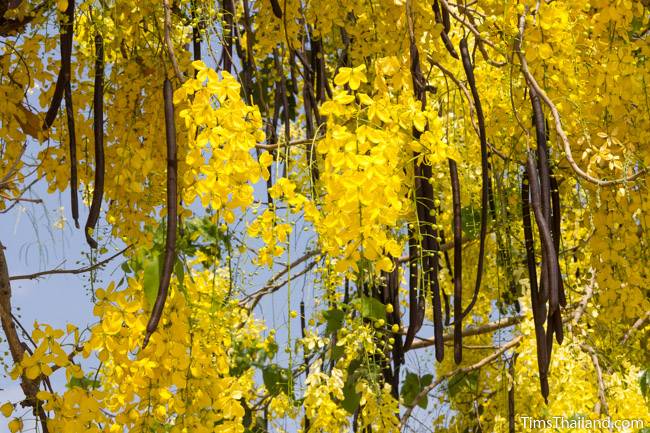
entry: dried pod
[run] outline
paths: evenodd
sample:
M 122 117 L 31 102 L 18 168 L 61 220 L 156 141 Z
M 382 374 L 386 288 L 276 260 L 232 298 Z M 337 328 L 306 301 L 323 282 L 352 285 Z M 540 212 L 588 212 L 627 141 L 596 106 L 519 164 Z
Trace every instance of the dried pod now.
M 454 242 L 454 271 L 453 275 L 454 287 L 454 360 L 458 365 L 462 360 L 462 224 L 461 207 L 460 188 L 457 165 L 454 160 L 450 159 L 448 161 L 450 173 L 452 192 L 453 222 Z
M 95 64 L 94 87 L 93 112 L 94 145 L 95 149 L 95 165 L 94 188 L 91 205 L 85 227 L 85 234 L 87 242 L 92 248 L 97 248 L 97 243 L 90 234 L 90 230 L 95 228 L 99 218 L 103 196 L 105 171 L 104 150 L 104 115 L 103 111 L 104 61 L 103 38 L 99 34 L 95 36 Z
M 165 79 L 163 88 L 166 138 L 167 148 L 167 213 L 165 247 L 163 266 L 157 295 L 147 327 L 143 345 L 143 349 L 147 345 L 150 337 L 156 329 L 161 318 L 168 294 L 171 277 L 176 257 L 176 232 L 178 216 L 177 169 L 177 150 L 173 100 L 173 89 L 170 81 Z
M 487 232 L 488 206 L 489 196 L 489 171 L 487 141 L 484 116 L 480 99 L 476 85 L 472 66 L 468 49 L 467 41 L 464 37 L 459 44 L 463 66 L 472 95 L 475 107 L 478 122 L 481 150 L 482 185 L 481 198 L 481 221 L 479 245 L 479 252 L 475 286 L 473 295 L 471 301 L 462 314 L 463 317 L 467 316 L 477 301 L 482 278 L 485 252 L 485 243 Z

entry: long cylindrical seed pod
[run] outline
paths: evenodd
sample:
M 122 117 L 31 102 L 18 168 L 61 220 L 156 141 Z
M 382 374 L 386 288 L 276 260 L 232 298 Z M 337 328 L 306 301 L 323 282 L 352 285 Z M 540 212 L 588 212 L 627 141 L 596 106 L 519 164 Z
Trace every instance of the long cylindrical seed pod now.
M 463 66 L 473 98 L 476 112 L 479 131 L 481 150 L 482 185 L 481 198 L 481 221 L 479 245 L 479 250 L 476 279 L 473 296 L 469 304 L 463 312 L 462 317 L 467 316 L 477 301 L 480 288 L 483 271 L 486 238 L 487 232 L 489 182 L 489 173 L 487 141 L 484 116 L 480 99 L 476 85 L 472 66 L 468 49 L 467 41 L 464 37 L 459 44 Z
M 561 309 L 558 308 L 555 312 L 553 316 L 553 326 L 556 340 L 560 346 L 563 342 L 564 336 L 562 320 Z
M 456 161 L 452 159 L 448 159 L 451 182 L 452 195 L 454 245 L 454 271 L 453 275 L 454 283 L 454 359 L 457 365 L 462 361 L 462 224 L 461 207 L 460 186 Z
M 201 48 L 201 44 L 200 23 L 198 22 L 194 22 L 192 26 L 192 33 L 193 55 L 193 61 L 200 61 L 202 57 Z M 192 1 L 191 15 L 193 20 L 196 21 L 199 18 L 196 13 L 196 2 Z M 198 69 L 195 73 L 195 77 L 198 72 Z
M 85 234 L 87 242 L 92 248 L 97 248 L 98 244 L 91 236 L 90 231 L 95 228 L 99 217 L 103 198 L 105 167 L 103 138 L 104 140 L 104 115 L 103 111 L 104 61 L 103 38 L 99 34 L 95 36 L 95 65 L 94 88 L 93 111 L 94 144 L 95 152 L 95 164 L 94 187 L 93 195 L 91 205 L 85 227 Z
M 300 301 L 300 313 L 301 335 L 304 340 L 306 336 L 306 313 L 304 301 Z M 309 375 L 309 360 L 308 355 L 304 354 L 303 360 L 305 368 L 305 379 L 307 379 Z M 304 431 L 309 431 L 310 426 L 310 422 L 309 418 L 305 414 L 304 421 Z
M 281 59 L 276 48 L 273 52 L 274 56 L 275 67 L 279 77 L 279 87 L 283 111 L 284 133 L 285 139 L 285 143 L 289 143 L 290 139 L 290 118 L 288 98 L 287 94 L 288 90 L 286 84 L 284 71 Z
M 443 30 L 440 35 L 443 44 L 452 57 L 458 59 L 459 57 L 448 35 L 450 28 L 450 24 L 449 13 L 443 6 L 442 11 L 437 0 L 433 1 L 432 8 L 436 22 L 443 24 Z
M 433 178 L 432 167 L 426 164 L 422 166 L 422 179 L 421 181 L 425 228 L 427 235 L 425 239 L 427 247 L 424 252 L 427 258 L 426 270 L 428 271 L 430 280 L 430 285 L 432 293 L 432 301 L 434 325 L 435 349 L 436 359 L 441 362 L 444 357 L 444 353 L 442 303 L 441 290 L 439 281 L 440 261 L 439 253 L 440 249 L 438 238 L 437 220 L 435 216 L 434 197 L 433 185 L 430 183 Z
M 55 120 L 64 95 L 66 84 L 70 81 L 71 69 L 71 60 L 73 40 L 74 22 L 75 4 L 74 0 L 69 0 L 64 15 L 65 22 L 62 20 L 60 24 L 60 45 L 61 65 L 55 86 L 54 94 L 44 120 L 43 129 L 49 129 Z
M 558 254 L 558 261 L 559 259 L 559 251 L 561 235 L 561 211 L 559 190 L 559 186 L 557 180 L 553 175 L 552 172 L 550 178 L 552 213 L 552 222 L 551 227 L 555 250 Z M 559 293 L 558 295 L 559 303 L 562 307 L 566 307 L 566 295 L 563 280 L 561 276 L 561 272 L 559 272 Z M 558 271 L 559 269 L 559 262 L 558 264 Z
M 550 366 L 553 347 L 553 339 L 555 331 L 554 320 L 554 314 L 550 311 L 549 311 L 547 319 L 546 336 L 545 336 L 547 352 L 547 357 L 546 361 L 548 366 Z
M 156 329 L 162 316 L 169 289 L 170 282 L 176 257 L 176 245 L 178 206 L 177 177 L 177 150 L 173 100 L 173 89 L 170 81 L 165 78 L 163 89 L 165 121 L 165 126 L 167 149 L 167 221 L 164 258 L 157 296 L 147 325 L 145 337 L 143 343 L 143 348 L 147 346 L 151 336 Z
M 273 13 L 274 14 L 276 18 L 281 19 L 283 16 L 283 12 L 279 3 L 278 0 L 270 0 L 271 5 Z
M 392 325 L 396 325 L 401 329 L 401 322 L 399 306 L 399 268 L 396 264 L 393 270 L 387 274 L 387 279 L 386 286 L 388 290 L 386 301 L 393 306 L 393 310 L 388 316 L 388 322 Z M 399 399 L 399 389 L 401 364 L 405 362 L 404 349 L 402 342 L 402 337 L 399 331 L 391 334 L 394 341 L 392 353 L 393 367 L 391 389 L 392 393 L 395 398 Z
M 536 130 L 537 154 L 537 166 L 539 175 L 540 189 L 540 198 L 542 213 L 548 225 L 551 223 L 550 171 L 548 157 L 547 136 L 544 115 L 540 100 L 533 86 L 529 86 L 529 90 L 533 114 L 533 122 Z M 542 293 L 545 299 L 547 296 L 547 292 L 559 286 L 550 282 L 551 274 L 554 274 L 553 268 L 558 266 L 548 260 L 544 260 L 541 270 L 542 276 Z M 559 298 L 559 293 L 548 293 L 548 298 Z
M 558 307 L 558 282 L 559 278 L 557 266 L 557 256 L 553 244 L 551 233 L 547 221 L 544 217 L 542 210 L 539 180 L 537 174 L 534 159 L 532 154 L 528 152 L 527 163 L 527 170 L 529 181 L 531 197 L 531 202 L 538 228 L 544 254 L 542 267 L 547 269 L 548 273 L 549 295 L 549 317 Z
M 525 171 L 522 178 L 521 191 L 523 227 L 527 266 L 528 270 L 531 295 L 531 305 L 533 313 L 535 329 L 537 358 L 540 377 L 541 392 L 545 399 L 548 397 L 549 391 L 547 372 L 548 359 L 547 355 L 545 331 L 543 325 L 545 320 L 546 312 L 545 304 L 542 303 L 539 297 L 538 290 L 532 223 L 530 212 L 530 206 L 528 176 Z
M 444 330 L 442 312 L 441 291 L 439 280 L 439 244 L 437 240 L 437 230 L 433 230 L 432 237 L 432 247 L 430 252 L 431 256 L 432 272 L 431 278 L 432 284 L 434 326 L 435 352 L 436 359 L 440 362 L 444 359 L 444 347 L 443 332 Z M 433 219 L 433 224 L 436 224 L 436 218 Z
M 543 214 L 547 222 L 551 222 L 550 174 L 545 124 L 543 110 L 538 96 L 532 85 L 529 90 L 533 112 L 533 119 L 536 132 L 537 152 L 538 169 L 539 173 L 541 197 L 541 203 Z
M 67 123 L 68 128 L 69 142 L 70 170 L 70 180 L 71 210 L 76 229 L 80 227 L 79 222 L 78 189 L 77 159 L 76 150 L 76 135 L 74 117 L 74 112 L 72 98 L 70 80 L 66 84 L 64 93 L 65 99 Z
M 416 334 L 422 326 L 419 313 L 419 297 L 420 279 L 418 273 L 418 264 L 417 262 L 419 253 L 418 246 L 415 236 L 415 230 L 409 227 L 408 232 L 409 262 L 408 266 L 409 278 L 409 325 L 406 336 L 404 340 L 404 352 L 410 348 Z
M 222 54 L 223 60 L 223 67 L 225 71 L 232 72 L 233 60 L 233 46 L 235 26 L 234 27 L 235 8 L 233 0 L 223 0 L 223 4 L 225 25 L 224 32 L 225 34 Z

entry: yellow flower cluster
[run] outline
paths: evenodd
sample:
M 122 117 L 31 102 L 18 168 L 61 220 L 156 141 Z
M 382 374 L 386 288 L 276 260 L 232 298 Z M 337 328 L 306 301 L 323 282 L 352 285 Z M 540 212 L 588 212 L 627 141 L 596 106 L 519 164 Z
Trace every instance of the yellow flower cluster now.
M 235 209 L 246 209 L 253 202 L 253 188 L 250 184 L 257 182 L 266 169 L 266 165 L 258 163 L 250 153 L 257 143 L 264 140 L 261 116 L 257 107 L 247 105 L 240 97 L 240 85 L 229 72 L 222 71 L 221 79 L 214 70 L 197 61 L 192 64 L 198 72 L 196 78 L 187 80 L 174 94 L 174 103 L 181 108 L 179 117 L 184 120 L 187 131 L 188 150 L 185 159 L 186 168 L 181 175 L 184 181 L 183 198 L 184 202 L 190 204 L 198 197 L 204 207 L 210 206 L 213 210 L 221 212 L 226 222 L 231 223 L 235 220 Z
M 14 369 L 14 376 L 23 372 L 28 378 L 52 374 L 51 364 L 67 368 L 69 389 L 59 395 L 41 391 L 38 395 L 47 410 L 53 410 L 55 415 L 48 423 L 53 431 L 81 431 L 98 432 L 145 431 L 167 425 L 171 432 L 211 432 L 216 424 L 225 432 L 243 433 L 244 401 L 253 397 L 253 369 L 237 365 L 236 353 L 243 347 L 265 349 L 258 333 L 262 330 L 235 302 L 227 298 L 229 287 L 227 272 L 220 270 L 216 274 L 205 271 L 186 276 L 184 283 L 174 283 L 160 327 L 145 350 L 140 349 L 145 328 L 148 308 L 139 279 L 130 279 L 126 288 L 118 291 L 113 283 L 105 289 L 97 291 L 98 302 L 94 312 L 101 321 L 91 329 L 91 337 L 83 346 L 83 356 L 99 359 L 100 363 L 96 370 L 81 371 L 80 366 L 72 364 L 58 342 L 65 333 L 47 327 L 35 329 L 33 339 L 40 343 L 33 355 L 25 357 L 22 364 Z M 78 341 L 78 330 L 70 328 L 70 332 Z M 231 375 L 231 368 L 239 369 L 236 376 Z

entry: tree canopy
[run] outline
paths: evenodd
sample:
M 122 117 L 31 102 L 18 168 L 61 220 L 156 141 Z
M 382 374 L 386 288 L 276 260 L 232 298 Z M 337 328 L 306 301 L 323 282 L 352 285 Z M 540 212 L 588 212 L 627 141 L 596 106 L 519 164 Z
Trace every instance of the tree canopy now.
M 648 171 L 650 164 L 650 3 L 636 0 L 549 1 L 289 0 L 138 0 L 0 0 L 0 221 L 8 225 L 18 209 L 39 204 L 29 190 L 45 184 L 49 193 L 66 192 L 67 204 L 58 229 L 83 231 L 92 259 L 81 268 L 41 270 L 29 275 L 14 275 L 5 257 L 18 252 L 0 247 L 0 313 L 6 374 L 23 389 L 22 401 L 0 401 L 10 432 L 293 432 L 525 432 L 524 418 L 640 420 L 632 432 L 650 429 L 650 257 Z M 90 287 L 95 321 L 58 327 L 44 322 L 22 323 L 12 299 L 11 282 L 38 278 L 44 287 L 50 275 L 94 272 L 118 264 L 108 281 Z

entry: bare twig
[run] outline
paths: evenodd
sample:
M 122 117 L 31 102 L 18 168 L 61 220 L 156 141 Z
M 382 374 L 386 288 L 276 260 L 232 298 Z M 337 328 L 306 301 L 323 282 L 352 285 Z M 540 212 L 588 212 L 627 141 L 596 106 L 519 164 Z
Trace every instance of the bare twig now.
M 132 243 L 120 251 L 105 259 L 94 264 L 80 268 L 74 269 L 54 269 L 28 274 L 12 276 L 8 279 L 12 281 L 17 280 L 28 280 L 37 279 L 49 275 L 74 274 L 79 274 L 88 272 L 104 266 L 114 259 L 123 254 L 134 245 Z
M 168 55 L 176 76 L 182 84 L 185 80 L 178 64 L 173 45 L 173 42 L 171 38 L 171 8 L 168 0 L 163 0 L 164 18 L 164 39 L 166 48 Z
M 0 243 L 0 320 L 13 362 L 17 365 L 22 361 L 27 347 L 20 339 L 14 323 L 11 304 L 11 298 L 12 294 L 7 265 L 4 253 L 4 248 Z M 39 419 L 41 423 L 43 432 L 48 433 L 47 422 L 47 415 L 36 397 L 39 387 L 41 376 L 33 381 L 22 374 L 20 381 L 20 385 L 25 397 L 23 405 L 32 407 L 34 413 Z
M 269 150 L 274 150 L 279 148 L 297 146 L 307 144 L 313 145 L 317 141 L 323 137 L 316 137 L 314 138 L 309 138 L 298 140 L 282 143 L 274 143 L 268 144 L 260 143 L 256 144 L 256 149 Z
M 645 315 L 638 318 L 632 326 L 626 333 L 622 339 L 621 344 L 625 344 L 634 332 L 640 329 L 650 322 L 650 310 Z
M 580 346 L 583 351 L 589 355 L 591 359 L 595 369 L 597 375 L 598 387 L 598 392 L 600 407 L 607 416 L 609 416 L 609 411 L 607 402 L 606 397 L 604 380 L 603 379 L 602 370 L 600 366 L 597 354 L 594 348 L 586 343 L 582 343 Z
M 592 277 L 589 285 L 586 286 L 585 292 L 574 313 L 572 323 L 568 326 L 571 330 L 573 326 L 577 325 L 585 311 L 588 303 L 592 297 L 594 293 L 593 289 L 595 282 L 595 276 L 593 271 L 592 273 Z
M 463 337 L 480 335 L 521 323 L 525 318 L 525 316 L 513 316 L 493 322 L 471 328 L 467 328 L 462 331 Z M 434 344 L 434 338 L 427 338 L 417 337 L 420 341 L 413 343 L 409 350 L 411 350 L 428 347 Z M 443 339 L 445 342 L 454 340 L 454 334 L 450 332 L 443 335 Z
M 524 336 L 518 336 L 503 346 L 496 352 L 472 365 L 466 367 L 458 368 L 442 375 L 439 377 L 432 383 L 421 390 L 415 397 L 412 402 L 412 405 L 408 407 L 401 419 L 401 427 L 405 426 L 413 410 L 421 399 L 447 379 L 461 373 L 467 373 L 479 369 L 495 360 L 508 350 L 520 344 Z
M 269 279 L 263 287 L 254 293 L 247 296 L 240 302 L 240 306 L 244 307 L 244 306 L 248 305 L 250 309 L 253 309 L 261 299 L 265 295 L 272 293 L 278 290 L 286 284 L 286 281 L 279 281 L 282 277 L 290 272 L 290 270 L 296 267 L 302 263 L 319 254 L 319 251 L 316 250 L 308 252 L 288 265 L 282 270 Z M 289 277 L 290 281 L 305 273 L 313 267 L 315 263 L 309 265 L 300 273 Z

